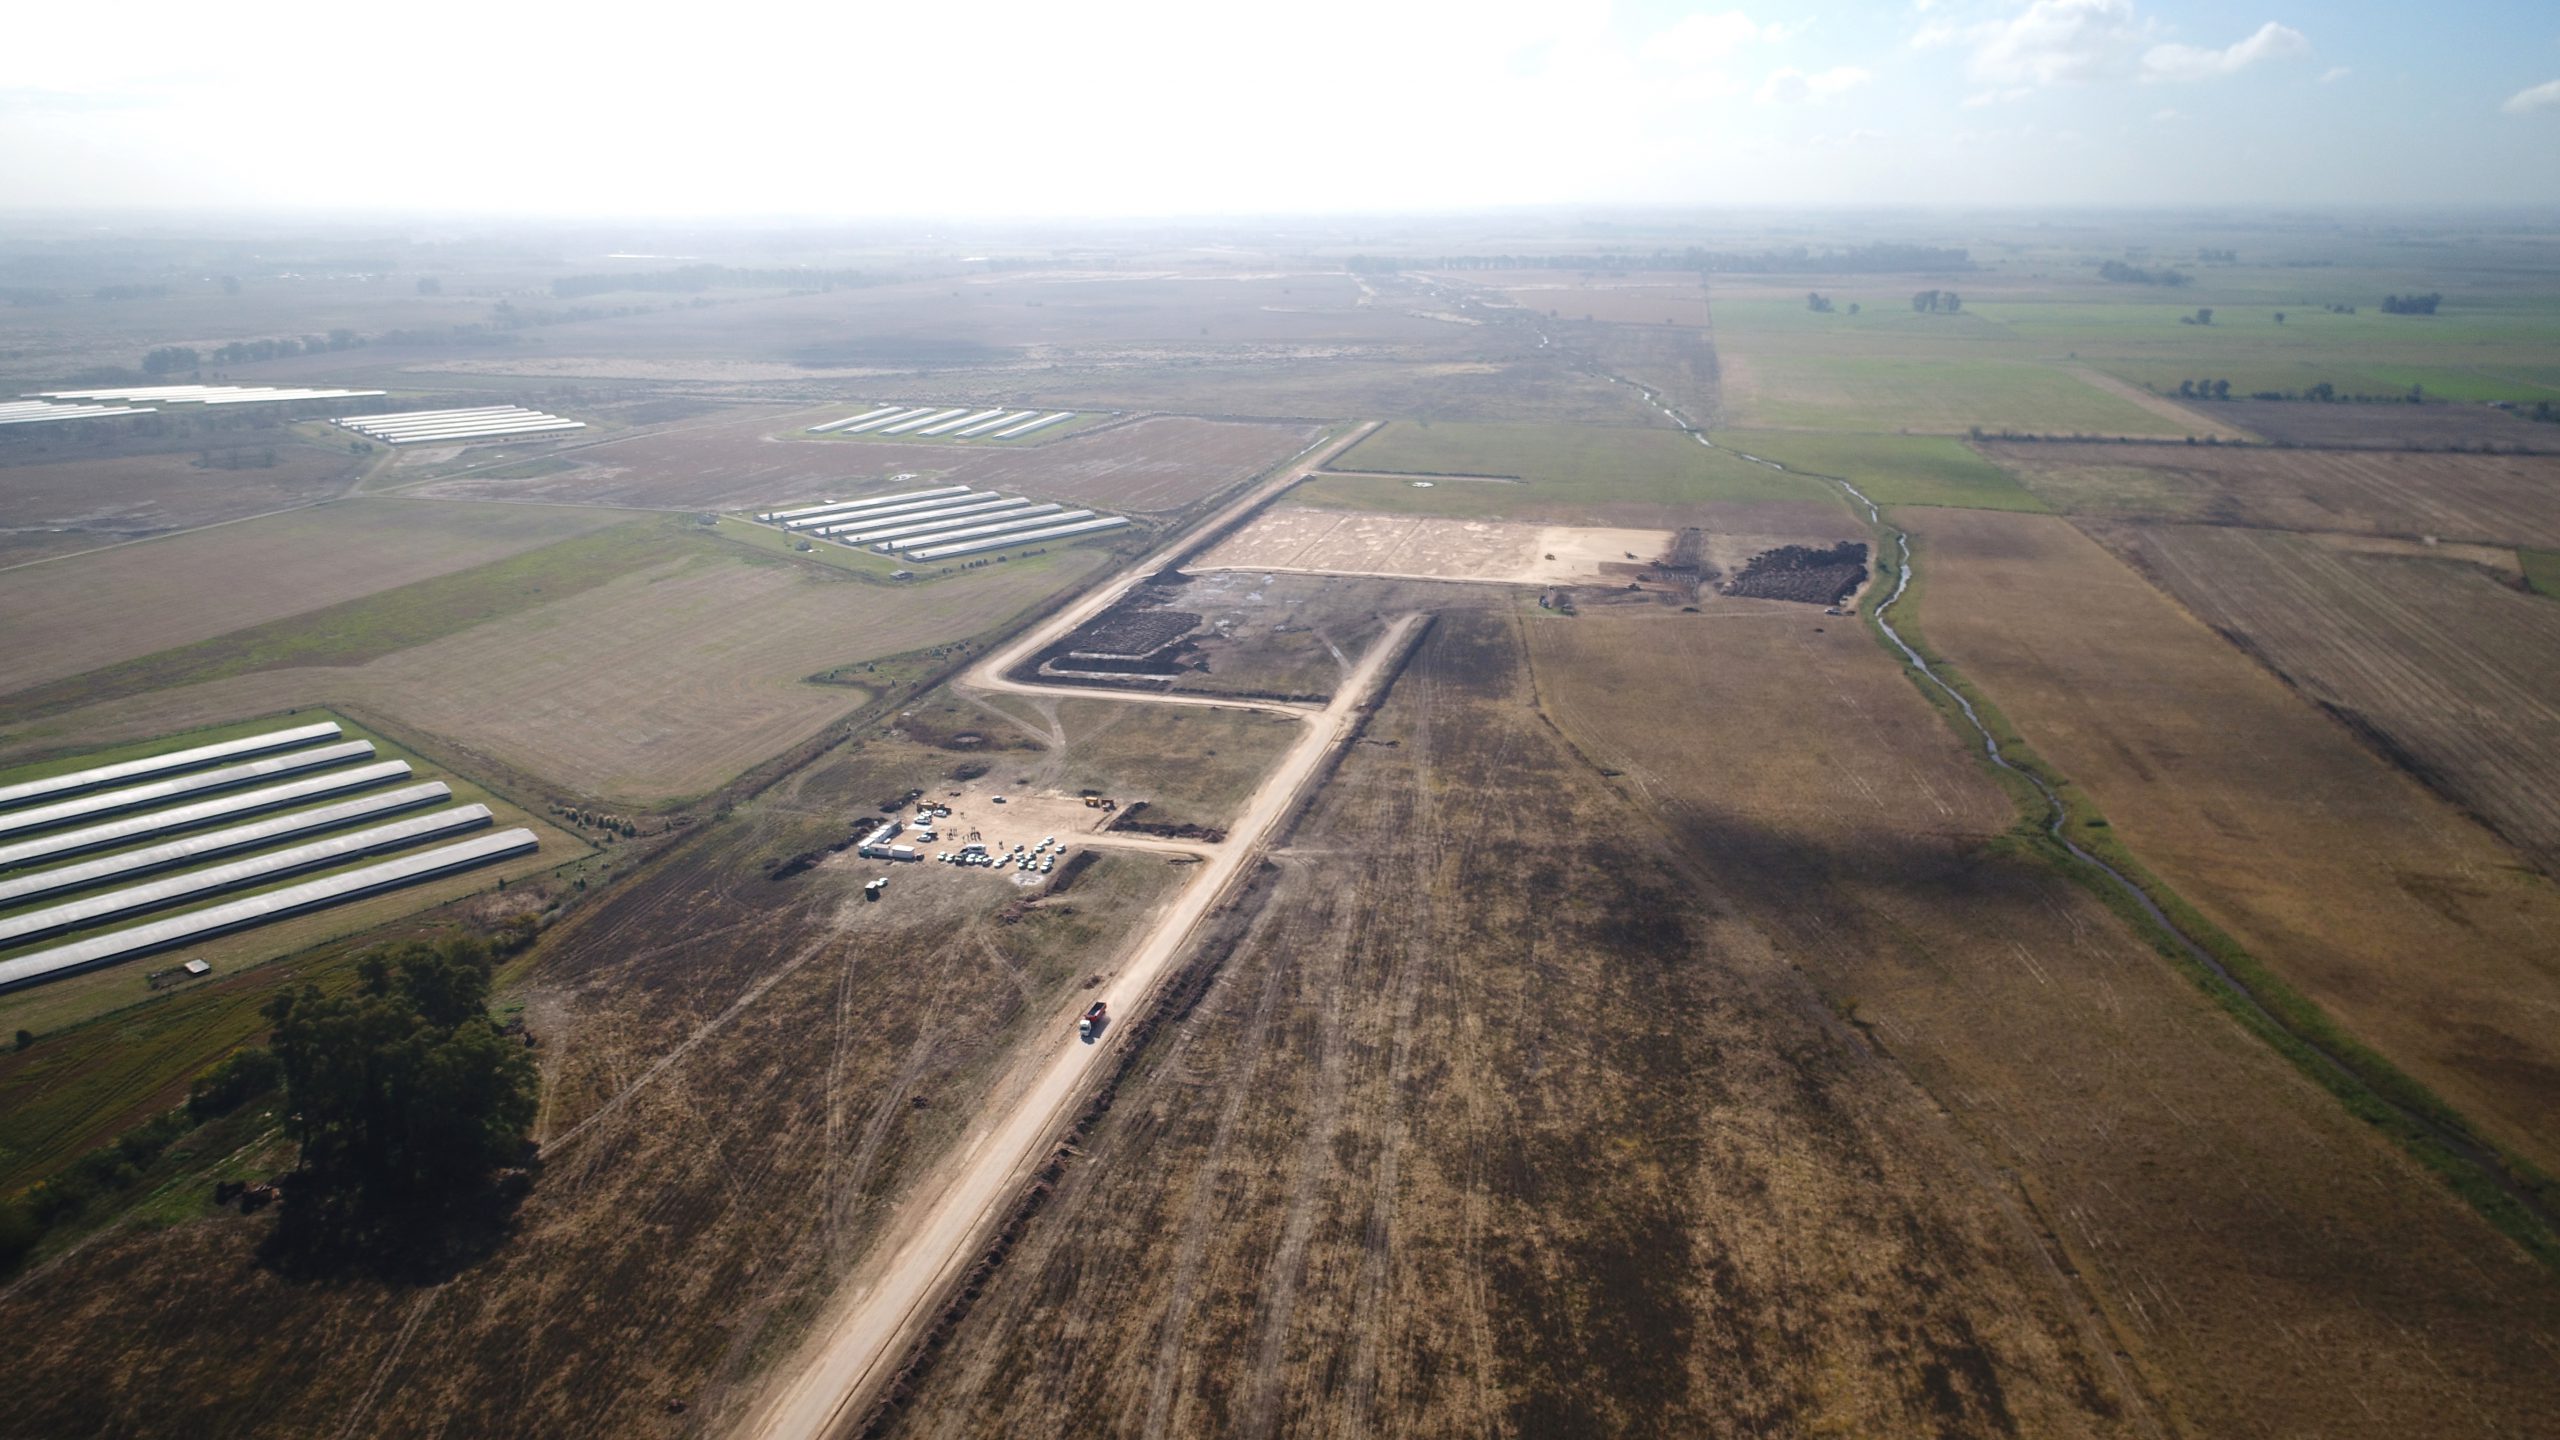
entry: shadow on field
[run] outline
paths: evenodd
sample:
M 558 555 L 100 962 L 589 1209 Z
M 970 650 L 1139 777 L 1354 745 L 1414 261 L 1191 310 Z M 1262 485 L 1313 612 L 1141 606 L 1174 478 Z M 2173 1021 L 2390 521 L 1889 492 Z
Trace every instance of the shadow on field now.
M 349 1197 L 316 1189 L 300 1174 L 287 1178 L 277 1224 L 257 1250 L 258 1263 L 286 1280 L 308 1283 L 366 1280 L 413 1287 L 443 1283 L 474 1267 L 498 1251 L 515 1234 L 517 1211 L 534 1184 L 534 1170 L 508 1170 L 469 1190 L 404 1204 L 366 1204 Z

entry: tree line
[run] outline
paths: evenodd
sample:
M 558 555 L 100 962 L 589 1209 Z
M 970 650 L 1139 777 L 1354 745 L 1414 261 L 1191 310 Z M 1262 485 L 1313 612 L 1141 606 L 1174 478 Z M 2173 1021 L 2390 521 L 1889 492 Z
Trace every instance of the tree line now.
M 2144 269 L 2113 259 L 2101 262 L 2097 271 L 2102 279 L 2112 282 L 2171 287 L 2183 286 L 2190 283 L 2192 277 L 2172 267 L 2163 267 L 2157 270 Z
M 2430 293 L 2423 295 L 2387 295 L 2382 303 L 2383 313 L 2398 315 L 2432 315 L 2436 313 L 2443 298 L 2440 293 Z

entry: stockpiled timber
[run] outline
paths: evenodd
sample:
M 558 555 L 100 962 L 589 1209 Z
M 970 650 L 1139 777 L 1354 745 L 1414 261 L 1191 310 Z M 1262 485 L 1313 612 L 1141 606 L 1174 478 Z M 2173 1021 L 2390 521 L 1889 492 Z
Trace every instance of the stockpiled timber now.
M 764 513 L 757 516 L 760 522 L 781 525 L 785 528 L 801 528 L 797 522 L 818 523 L 852 514 L 871 513 L 887 508 L 970 494 L 970 488 L 961 484 L 924 490 Z
M 883 428 L 879 433 L 885 436 L 900 435 L 943 420 L 953 418 L 966 413 L 966 406 L 931 412 L 919 417 L 900 421 Z
M 51 948 L 0 963 L 0 991 L 18 988 L 97 966 L 271 922 L 462 871 L 539 848 L 531 829 L 516 828 L 174 917 Z
M 0 836 L 34 832 L 137 809 L 189 795 L 239 787 L 267 779 L 332 766 L 373 755 L 374 747 L 370 741 L 351 741 L 214 770 L 91 795 L 0 816 Z
M 452 789 L 443 782 L 428 782 L 262 821 L 0 881 L 0 907 L 83 889 L 342 827 L 449 799 Z
M 293 748 L 341 735 L 341 727 L 332 722 L 276 731 L 0 787 L 0 808 L 13 807 L 46 798 L 72 795 L 134 778 L 195 768 L 227 759 Z
M 883 420 L 902 412 L 899 406 L 885 406 L 866 413 L 807 427 L 807 433 L 824 434 L 868 421 Z
M 901 516 L 926 513 L 973 504 L 993 503 L 1000 498 L 990 493 L 974 491 L 964 487 L 952 487 L 959 492 L 859 508 L 853 512 L 832 514 L 785 524 L 786 529 L 824 531 Z
M 1095 512 L 1088 510 L 1065 511 L 1055 505 L 1040 505 L 984 517 L 971 517 L 991 522 L 936 528 L 898 540 L 897 548 L 908 551 L 976 537 L 1056 525 L 1093 517 Z
M 1078 412 L 1052 412 L 1034 420 L 998 431 L 993 437 L 1000 440 L 1018 438 L 1071 418 Z
M 869 528 L 833 537 L 846 544 L 863 544 L 934 532 L 957 526 L 1010 518 L 1024 518 L 1054 512 L 1058 507 L 1053 504 L 1035 504 L 1017 499 L 991 507 L 981 506 L 968 511 L 907 518 L 884 528 Z
M 970 541 L 909 552 L 909 558 L 920 560 L 935 560 L 1012 547 L 1040 541 L 1095 533 L 1128 525 L 1129 521 L 1123 517 L 1103 517 L 1042 529 L 1023 534 Z
M 387 761 L 138 816 L 0 847 L 0 870 L 82 854 L 148 837 L 195 829 L 209 824 L 362 789 L 409 776 L 412 769 L 406 761 Z
M 337 864 L 343 861 L 399 849 L 486 826 L 494 818 L 488 806 L 474 804 L 285 849 L 0 919 L 0 948 Z
M 584 423 L 519 406 L 508 405 L 457 410 L 407 412 L 338 418 L 333 423 L 362 435 L 394 445 L 540 434 L 585 428 Z

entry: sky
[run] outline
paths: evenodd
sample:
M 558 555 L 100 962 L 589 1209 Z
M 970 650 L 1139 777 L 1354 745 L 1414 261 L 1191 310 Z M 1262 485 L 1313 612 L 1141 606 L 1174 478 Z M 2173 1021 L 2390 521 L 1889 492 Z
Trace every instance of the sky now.
M 1239 5 L 981 0 L 965 7 L 739 5 L 671 10 L 453 2 L 425 8 L 284 2 L 225 8 L 140 1 L 113 11 L 45 5 L 13 17 L 0 57 L 0 210 L 117 207 L 586 216 L 931 217 L 1338 214 L 1549 206 L 2560 204 L 2560 6 L 2492 0 L 2419 6 L 2347 0 L 1903 0 L 1780 7 L 1625 0 L 1308 0 Z

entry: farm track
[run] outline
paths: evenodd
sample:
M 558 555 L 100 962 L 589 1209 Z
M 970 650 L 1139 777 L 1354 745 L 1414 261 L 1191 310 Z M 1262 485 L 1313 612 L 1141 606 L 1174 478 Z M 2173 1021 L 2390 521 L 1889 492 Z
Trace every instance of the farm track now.
M 1046 699 L 1082 695 L 1119 701 L 1254 710 L 1293 717 L 1306 725 L 1304 735 L 1248 799 L 1227 835 L 1149 930 L 1134 939 L 1114 982 L 1122 1009 L 1098 1044 L 1054 1050 L 1045 1064 L 1026 1054 L 1027 1086 L 999 1085 L 1006 1111 L 964 1137 L 937 1170 L 914 1181 L 910 1200 L 884 1221 L 884 1240 L 816 1331 L 816 1340 L 791 1373 L 779 1376 L 742 1428 L 755 1436 L 835 1436 L 853 1426 L 936 1312 L 936 1303 L 964 1271 L 1079 1097 L 1147 1005 L 1201 924 L 1261 853 L 1265 842 L 1297 808 L 1329 755 L 1355 730 L 1381 677 L 1390 673 L 1417 626 L 1414 615 L 1392 621 L 1325 706 L 1022 683 L 1008 677 L 1025 662 L 1120 601 L 1152 576 L 1206 549 L 1234 526 L 1370 433 L 1356 426 L 1319 454 L 1300 454 L 1270 483 L 1257 487 L 1176 545 L 1140 561 L 1117 583 L 1101 587 L 984 659 L 957 682 L 965 690 Z M 1196 855 L 1201 847 L 1122 836 L 1132 849 L 1170 848 Z

